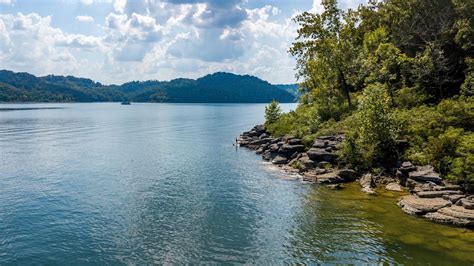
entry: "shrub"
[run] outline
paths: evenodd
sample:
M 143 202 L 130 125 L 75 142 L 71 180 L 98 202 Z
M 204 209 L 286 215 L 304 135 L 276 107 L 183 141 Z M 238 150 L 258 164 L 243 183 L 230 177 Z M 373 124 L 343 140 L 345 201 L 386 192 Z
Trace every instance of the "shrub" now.
M 361 168 L 365 168 L 369 167 L 375 162 L 379 162 L 385 164 L 391 164 L 396 163 L 397 156 L 396 153 L 396 124 L 393 118 L 393 113 L 390 104 L 390 98 L 385 88 L 380 84 L 372 84 L 365 88 L 357 112 L 353 117 L 353 125 L 348 128 L 346 139 L 342 145 L 341 154 L 341 161 Z
M 279 101 L 273 100 L 269 105 L 265 107 L 265 123 L 266 125 L 271 124 L 275 122 L 280 118 L 281 114 L 281 109 L 278 102 Z

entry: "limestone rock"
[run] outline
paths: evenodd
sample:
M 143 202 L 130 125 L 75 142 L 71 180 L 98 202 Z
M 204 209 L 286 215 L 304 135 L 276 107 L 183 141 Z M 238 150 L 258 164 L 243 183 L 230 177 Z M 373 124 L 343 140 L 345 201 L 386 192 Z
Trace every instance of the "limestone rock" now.
M 457 205 L 459 204 L 460 205 L 467 209 L 469 209 L 474 210 L 474 200 L 473 200 L 470 198 L 464 198 L 458 201 L 460 202 Z
M 445 190 L 443 191 L 422 191 L 415 193 L 421 198 L 435 198 L 442 197 L 445 195 L 460 195 L 464 194 L 460 191 L 449 190 Z
M 327 150 L 316 148 L 311 148 L 307 153 L 310 159 L 316 162 L 325 161 L 333 161 L 335 157 L 332 153 L 325 151 Z
M 397 183 L 393 182 L 392 183 L 388 183 L 385 187 L 385 189 L 391 191 L 401 192 L 403 191 L 402 187 Z
M 408 178 L 418 181 L 425 182 L 430 181 L 438 184 L 442 182 L 442 180 L 438 173 L 435 172 L 433 167 L 429 165 L 425 166 L 417 166 L 415 171 L 409 172 L 408 176 L 410 177 Z
M 474 226 L 474 210 L 465 208 L 461 206 L 452 206 L 448 207 L 440 208 L 437 212 L 427 213 L 424 217 L 437 222 L 466 226 Z
M 362 188 L 374 188 L 376 186 L 372 175 L 370 174 L 366 174 L 360 178 L 359 181 L 360 184 Z
M 277 155 L 272 161 L 273 164 L 286 164 L 288 160 L 287 158 L 280 155 Z
M 402 210 L 409 214 L 418 214 L 416 215 L 423 214 L 429 212 L 433 212 L 444 207 L 450 206 L 451 204 L 450 202 L 441 198 L 420 198 L 415 195 L 409 195 L 401 198 L 398 203 L 399 206 L 402 207 Z

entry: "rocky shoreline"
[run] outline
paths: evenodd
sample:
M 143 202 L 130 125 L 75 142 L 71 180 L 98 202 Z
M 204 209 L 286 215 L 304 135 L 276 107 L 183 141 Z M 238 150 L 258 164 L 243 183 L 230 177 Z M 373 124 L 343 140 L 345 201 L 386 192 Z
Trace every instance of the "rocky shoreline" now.
M 386 170 L 379 174 L 367 173 L 362 174 L 350 169 L 342 167 L 337 163 L 337 152 L 339 144 L 344 140 L 344 135 L 319 136 L 308 150 L 303 144 L 302 140 L 290 135 L 279 137 L 272 137 L 263 125 L 257 125 L 250 130 L 241 134 L 237 140 L 237 145 L 254 150 L 265 160 L 277 165 L 287 172 L 293 174 L 297 173 L 301 176 L 303 181 L 327 185 L 334 189 L 343 189 L 343 183 L 352 182 L 359 182 L 362 191 L 371 195 L 377 195 L 375 187 L 382 187 L 386 190 L 410 193 L 399 198 L 398 205 L 405 213 L 425 218 L 435 222 L 474 228 L 474 196 L 466 192 L 461 186 L 452 184 L 441 178 L 439 174 L 435 172 L 433 166 L 416 166 L 409 162 L 403 162 L 399 167 Z

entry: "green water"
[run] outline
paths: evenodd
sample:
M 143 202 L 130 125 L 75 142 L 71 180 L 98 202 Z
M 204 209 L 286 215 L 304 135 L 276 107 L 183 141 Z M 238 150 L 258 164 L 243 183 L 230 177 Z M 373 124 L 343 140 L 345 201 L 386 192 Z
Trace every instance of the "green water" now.
M 292 232 L 295 249 L 290 249 L 295 257 L 300 257 L 302 242 L 307 246 L 308 254 L 305 255 L 308 260 L 348 262 L 352 262 L 352 258 L 348 255 L 347 260 L 341 259 L 344 255 L 356 250 L 367 255 L 365 262 L 395 262 L 409 265 L 416 264 L 449 265 L 474 265 L 474 230 L 454 227 L 433 223 L 418 217 L 407 215 L 396 205 L 397 199 L 404 193 L 392 192 L 378 189 L 378 196 L 371 196 L 361 192 L 358 183 L 346 184 L 343 190 L 332 190 L 326 187 L 315 186 L 305 197 L 301 212 L 297 216 L 298 226 Z M 330 251 L 341 248 L 342 252 L 334 254 Z M 388 261 L 383 258 L 395 258 L 394 261 Z

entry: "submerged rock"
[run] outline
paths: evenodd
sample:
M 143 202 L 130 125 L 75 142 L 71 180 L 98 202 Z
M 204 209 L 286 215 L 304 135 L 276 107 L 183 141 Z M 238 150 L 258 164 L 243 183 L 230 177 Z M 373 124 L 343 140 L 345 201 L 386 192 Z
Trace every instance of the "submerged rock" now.
M 337 184 L 331 184 L 326 186 L 329 187 L 331 189 L 335 190 L 339 190 L 343 188 L 345 188 L 339 183 Z

